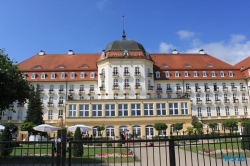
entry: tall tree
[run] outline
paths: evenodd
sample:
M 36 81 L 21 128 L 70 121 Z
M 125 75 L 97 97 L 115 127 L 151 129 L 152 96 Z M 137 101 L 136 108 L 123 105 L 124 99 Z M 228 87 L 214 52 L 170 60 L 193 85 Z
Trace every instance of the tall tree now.
M 73 145 L 73 156 L 77 157 L 81 157 L 83 154 L 83 143 L 79 142 L 75 143 Z M 82 138 L 81 131 L 79 127 L 77 127 L 74 135 L 74 141 L 78 141 L 82 140 Z
M 18 68 L 18 67 L 17 63 L 11 60 L 10 59 L 7 54 L 4 53 L 5 49 L 0 49 L 0 93 L 1 91 L 0 100 L 0 112 L 1 114 L 3 110 L 8 109 L 9 109 L 9 105 L 16 101 L 20 103 L 25 103 L 26 101 L 29 97 L 30 90 L 30 86 L 29 82 L 24 79 L 24 75 L 23 74 Z
M 30 94 L 29 102 L 28 107 L 27 114 L 25 122 L 31 122 L 36 125 L 44 124 L 43 115 L 43 110 L 41 105 L 40 96 L 40 87 L 37 83 L 36 89 L 35 90 L 33 85 L 31 89 L 33 89 L 32 90 Z
M 6 156 L 10 155 L 13 149 L 13 144 L 10 142 L 6 143 L 1 143 L 0 146 L 0 156 Z M 8 126 L 6 126 L 2 133 L 2 135 L 0 137 L 0 141 L 12 141 L 12 136 Z
M 234 128 L 236 128 L 238 125 L 238 120 L 234 119 L 226 119 L 228 120 L 224 120 L 222 123 L 222 125 L 228 129 L 229 131 L 230 129 L 231 134 L 233 132 Z

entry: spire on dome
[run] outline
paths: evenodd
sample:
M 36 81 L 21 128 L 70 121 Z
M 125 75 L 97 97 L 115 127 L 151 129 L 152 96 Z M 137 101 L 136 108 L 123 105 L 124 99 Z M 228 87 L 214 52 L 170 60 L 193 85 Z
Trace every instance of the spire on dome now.
M 126 37 L 124 27 L 124 14 L 123 17 L 123 31 L 122 40 L 126 40 Z

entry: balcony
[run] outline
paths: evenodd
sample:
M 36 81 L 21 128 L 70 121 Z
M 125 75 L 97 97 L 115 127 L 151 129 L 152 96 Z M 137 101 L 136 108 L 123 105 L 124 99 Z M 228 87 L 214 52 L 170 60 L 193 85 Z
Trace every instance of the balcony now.
M 147 93 L 152 93 L 153 92 L 154 86 L 148 86 L 148 90 Z
M 139 78 L 141 77 L 141 73 L 139 72 L 135 72 L 134 75 L 134 77 L 138 79 Z
M 176 94 L 181 94 L 182 93 L 182 89 L 178 87 L 176 89 Z
M 40 92 L 40 95 L 45 95 L 45 91 L 44 90 L 40 90 L 39 94 Z
M 214 93 L 217 94 L 219 93 L 219 88 L 217 87 L 215 88 L 214 89 Z
M 225 99 L 224 101 L 224 105 L 229 106 L 230 104 L 230 100 L 229 99 Z
M 162 93 L 162 88 L 159 88 L 159 86 L 156 90 L 157 95 L 158 94 Z
M 75 91 L 72 89 L 69 90 L 69 95 L 73 96 L 74 94 L 75 96 Z
M 120 90 L 119 86 L 117 85 L 113 85 L 112 89 L 114 93 L 118 93 Z
M 62 89 L 61 88 L 58 92 L 59 95 L 65 95 L 65 91 Z
M 207 95 L 208 94 L 210 93 L 210 88 L 205 88 L 204 91 Z
M 140 92 L 142 88 L 141 85 L 138 84 L 134 86 L 136 87 L 134 88 L 136 93 L 139 93 Z
M 64 103 L 62 102 L 58 102 L 58 105 L 56 106 L 60 107 L 64 107 Z
M 44 103 L 41 102 L 41 107 L 44 108 Z
M 210 100 L 206 100 L 205 103 L 206 106 L 209 107 L 212 105 L 212 101 Z
M 47 107 L 54 107 L 54 103 L 52 102 L 48 102 L 47 105 Z
M 128 93 L 131 89 L 130 85 L 129 84 L 125 84 L 123 87 L 123 89 L 124 93 Z
M 244 98 L 243 100 L 242 98 L 242 104 L 245 106 L 249 105 L 248 104 L 248 99 Z
M 104 89 L 106 88 L 102 86 L 100 87 L 99 87 L 101 94 L 105 94 L 106 89 Z
M 9 104 L 9 108 L 12 109 L 14 108 L 14 104 L 12 103 L 13 104 Z
M 124 72 L 123 75 L 124 78 L 127 79 L 130 77 L 130 73 L 128 72 Z
M 91 96 L 93 96 L 95 93 L 94 89 L 90 88 L 88 95 Z
M 17 107 L 24 107 L 24 104 L 22 103 L 17 103 Z
M 200 88 L 196 88 L 195 91 L 196 94 L 200 94 L 201 93 L 201 89 Z
M 98 74 L 100 75 L 100 79 L 103 80 L 105 79 L 105 74 L 103 73 Z
M 221 102 L 218 98 L 216 101 L 215 99 L 215 104 L 216 106 L 220 106 L 221 104 Z
M 113 78 L 118 78 L 119 77 L 119 73 L 117 72 L 113 72 Z
M 150 79 L 152 78 L 152 73 L 147 73 L 147 78 Z
M 49 90 L 48 94 L 50 95 L 50 96 L 55 94 L 54 91 L 55 90 Z
M 79 96 L 83 96 L 85 94 L 85 90 L 84 89 L 80 89 L 78 94 Z
M 223 87 L 222 89 L 223 93 L 228 93 L 228 87 Z
M 246 87 L 241 87 L 240 90 L 241 93 L 246 93 Z
M 239 104 L 239 99 L 234 98 L 233 100 L 233 104 L 236 106 L 240 105 Z
M 237 93 L 237 87 L 232 87 L 231 91 L 233 92 L 231 93 L 235 93 L 233 94 Z
M 191 92 L 191 88 L 186 88 L 185 93 L 186 94 L 190 94 Z
M 172 94 L 172 89 L 171 88 L 167 88 L 166 91 L 167 94 Z
M 197 100 L 196 103 L 197 106 L 202 106 L 202 100 Z

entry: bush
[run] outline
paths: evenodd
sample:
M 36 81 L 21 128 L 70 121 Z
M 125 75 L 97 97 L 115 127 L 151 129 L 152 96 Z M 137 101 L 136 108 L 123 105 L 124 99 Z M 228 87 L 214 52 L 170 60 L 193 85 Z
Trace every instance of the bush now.
M 7 156 L 11 154 L 13 150 L 13 144 L 11 143 L 2 143 L 4 144 L 0 144 L 0 156 Z M 0 136 L 0 141 L 12 141 L 12 136 L 9 130 L 9 129 L 8 125 L 3 131 L 1 137 Z
M 108 147 L 112 146 L 112 143 L 106 143 L 107 148 Z
M 74 143 L 73 146 L 73 156 L 75 157 L 79 157 L 83 156 L 83 143 Z M 82 137 L 81 132 L 79 127 L 78 126 L 75 132 L 74 139 L 74 141 L 78 141 L 82 140 Z
M 122 143 L 120 142 L 115 145 L 118 147 L 122 147 Z
M 241 148 L 244 149 L 250 150 L 250 144 L 249 137 L 243 137 L 242 139 Z M 250 133 L 250 124 L 248 124 L 250 123 L 246 124 L 244 130 L 243 131 L 243 135 L 248 135 L 246 134 Z

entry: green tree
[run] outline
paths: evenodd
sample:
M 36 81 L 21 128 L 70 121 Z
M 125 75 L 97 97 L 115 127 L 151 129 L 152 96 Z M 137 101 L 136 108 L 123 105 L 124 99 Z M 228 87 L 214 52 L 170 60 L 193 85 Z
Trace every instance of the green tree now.
M 9 128 L 11 132 L 11 134 L 17 132 L 18 130 L 18 126 L 10 122 L 11 123 L 7 123 L 3 125 L 6 127 L 10 127 Z
M 8 143 L 6 143 L 0 144 L 0 156 L 7 156 L 12 153 L 13 148 L 13 144 L 10 142 Z M 1 137 L 0 136 L 0 141 L 12 141 L 12 136 L 8 126 L 3 130 Z
M 249 122 L 250 124 L 250 119 L 248 118 L 241 118 L 240 120 L 242 128 L 243 127 L 245 127 Z
M 231 133 L 234 131 L 232 130 L 238 126 L 238 121 L 234 119 L 226 119 L 228 120 L 224 120 L 222 123 L 223 126 L 227 128 L 226 129 L 230 130 Z
M 175 130 L 179 131 L 183 129 L 183 123 L 175 123 L 174 126 L 174 130 Z
M 102 136 L 102 131 L 106 130 L 105 129 L 104 125 L 100 126 L 99 127 L 98 125 L 97 130 L 99 133 L 100 131 Z
M 33 85 L 32 88 L 32 90 L 30 94 L 29 103 L 28 107 L 27 114 L 25 122 L 31 122 L 36 125 L 44 124 L 43 115 L 43 110 L 41 105 L 40 96 L 40 87 L 37 83 L 36 89 L 35 90 Z
M 28 133 L 33 133 L 34 131 L 33 127 L 35 127 L 35 124 L 31 122 L 26 122 L 22 124 L 20 128 L 22 132 L 23 131 L 28 131 Z
M 160 131 L 164 131 L 165 129 L 165 132 L 168 127 L 165 123 L 156 123 L 155 122 L 154 127 L 158 132 L 158 135 Z
M 83 143 L 79 142 L 80 143 L 74 143 L 73 146 L 73 156 L 76 157 L 81 157 L 83 154 Z M 82 140 L 82 138 L 81 131 L 79 127 L 77 127 L 74 135 L 74 141 L 78 141 Z
M 203 125 L 202 123 L 197 121 L 193 121 L 192 124 L 192 125 L 196 130 L 198 133 L 199 134 L 201 134 L 202 133 Z
M 217 127 L 215 126 L 219 124 L 215 123 L 208 123 L 208 127 L 212 129 L 213 132 L 214 130 L 214 128 Z
M 190 135 L 193 134 L 194 130 L 194 128 L 190 126 L 189 126 L 185 129 L 187 129 L 187 133 Z
M 23 74 L 18 68 L 18 67 L 17 63 L 11 60 L 10 59 L 7 54 L 4 53 L 5 49 L 0 49 L 0 93 L 1 91 L 0 100 L 0 115 L 4 109 L 9 109 L 9 105 L 16 101 L 20 103 L 26 103 L 27 99 L 29 98 L 30 92 L 30 86 L 29 82 L 25 80 Z
M 241 148 L 245 150 L 245 149 L 250 150 L 250 144 L 249 137 L 242 137 Z M 250 133 L 250 123 L 248 123 L 244 126 L 243 135 L 249 135 Z

